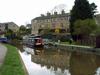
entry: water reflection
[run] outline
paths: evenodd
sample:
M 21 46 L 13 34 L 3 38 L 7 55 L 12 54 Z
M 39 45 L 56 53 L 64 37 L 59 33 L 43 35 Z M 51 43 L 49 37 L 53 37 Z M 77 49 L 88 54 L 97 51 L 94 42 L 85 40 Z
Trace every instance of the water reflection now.
M 52 50 L 51 55 L 50 52 L 49 53 L 43 50 L 40 50 L 40 51 L 39 50 L 36 50 L 36 52 L 35 53 L 36 55 L 32 55 L 32 61 L 36 63 L 41 65 L 41 67 L 44 67 L 45 66 L 47 67 L 47 69 L 51 69 L 52 68 L 52 70 L 57 71 L 59 67 L 62 70 L 62 72 L 64 72 L 64 70 L 68 69 L 69 68 L 70 53 L 67 53 L 67 52 L 63 54 L 60 54 L 59 50 L 58 52 L 57 51 L 54 51 L 54 52 Z M 37 51 L 39 51 L 37 52 Z M 55 53 L 55 54 L 54 53 Z
M 71 73 L 71 75 L 95 75 L 96 74 L 96 69 L 100 66 L 98 63 L 100 63 L 100 61 L 99 60 L 100 59 L 100 56 L 94 55 L 94 54 L 84 54 L 84 53 L 76 53 L 76 52 L 72 53 L 71 58 L 70 58 L 70 73 Z M 99 59 L 98 59 L 99 58 Z
M 30 70 L 29 69 L 30 73 L 29 75 L 100 75 L 100 56 L 98 55 L 85 53 L 77 52 L 70 52 L 62 50 L 50 50 L 38 49 L 34 49 L 30 50 L 30 48 L 25 48 L 25 47 L 23 48 L 27 50 L 25 51 L 29 50 L 27 51 L 32 51 L 31 54 L 27 55 L 24 54 L 26 53 L 24 52 L 20 54 L 22 55 L 26 55 L 23 57 L 24 59 L 24 61 L 28 61 L 27 64 L 29 65 L 26 65 Z M 26 58 L 28 59 L 25 59 Z

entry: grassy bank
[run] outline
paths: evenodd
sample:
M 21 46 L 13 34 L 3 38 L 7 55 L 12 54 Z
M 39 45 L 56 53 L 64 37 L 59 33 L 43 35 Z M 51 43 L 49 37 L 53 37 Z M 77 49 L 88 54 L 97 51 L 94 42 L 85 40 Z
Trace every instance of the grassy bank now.
M 7 55 L 6 56 L 3 64 L 0 68 L 0 75 L 26 75 L 25 72 L 25 71 L 21 62 L 21 60 L 18 52 L 16 48 L 12 46 L 7 44 L 6 46 L 8 50 L 7 53 Z

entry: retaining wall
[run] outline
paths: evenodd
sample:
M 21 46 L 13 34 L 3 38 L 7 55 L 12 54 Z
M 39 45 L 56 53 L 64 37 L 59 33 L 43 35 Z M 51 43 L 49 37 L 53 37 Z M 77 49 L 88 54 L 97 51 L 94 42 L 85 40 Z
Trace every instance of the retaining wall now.
M 100 54 L 100 48 L 96 48 L 85 46 L 72 45 L 65 45 L 59 44 L 57 45 L 48 45 L 43 47 L 46 49 L 58 49 L 62 50 L 75 51 L 86 52 L 90 52 Z

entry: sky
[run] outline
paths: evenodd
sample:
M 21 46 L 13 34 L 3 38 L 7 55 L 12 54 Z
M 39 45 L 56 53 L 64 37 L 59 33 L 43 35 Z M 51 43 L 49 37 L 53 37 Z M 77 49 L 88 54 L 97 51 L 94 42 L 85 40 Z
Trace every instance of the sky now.
M 47 12 L 51 12 L 52 9 L 56 6 L 61 5 L 59 4 L 64 5 L 66 5 L 66 10 L 68 13 L 70 9 L 71 10 L 75 0 L 0 0 L 0 23 L 6 22 L 10 22 L 12 21 L 16 23 L 16 24 L 20 26 L 20 25 L 24 25 L 32 22 L 30 21 L 36 17 L 40 16 L 42 14 L 46 14 Z M 93 2 L 98 6 L 97 9 L 100 13 L 100 0 L 87 0 L 91 3 Z

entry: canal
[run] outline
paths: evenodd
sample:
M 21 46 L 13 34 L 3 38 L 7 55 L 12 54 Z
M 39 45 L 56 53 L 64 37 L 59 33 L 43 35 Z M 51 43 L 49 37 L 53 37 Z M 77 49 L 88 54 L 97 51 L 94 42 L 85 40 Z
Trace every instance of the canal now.
M 76 52 L 72 52 L 70 51 L 57 49 L 53 50 L 40 48 L 36 49 L 28 48 L 30 47 L 23 46 L 23 47 L 22 51 L 19 51 L 23 61 L 24 61 L 26 68 L 28 71 L 29 75 L 100 75 L 100 55 L 98 55 L 91 53 Z

